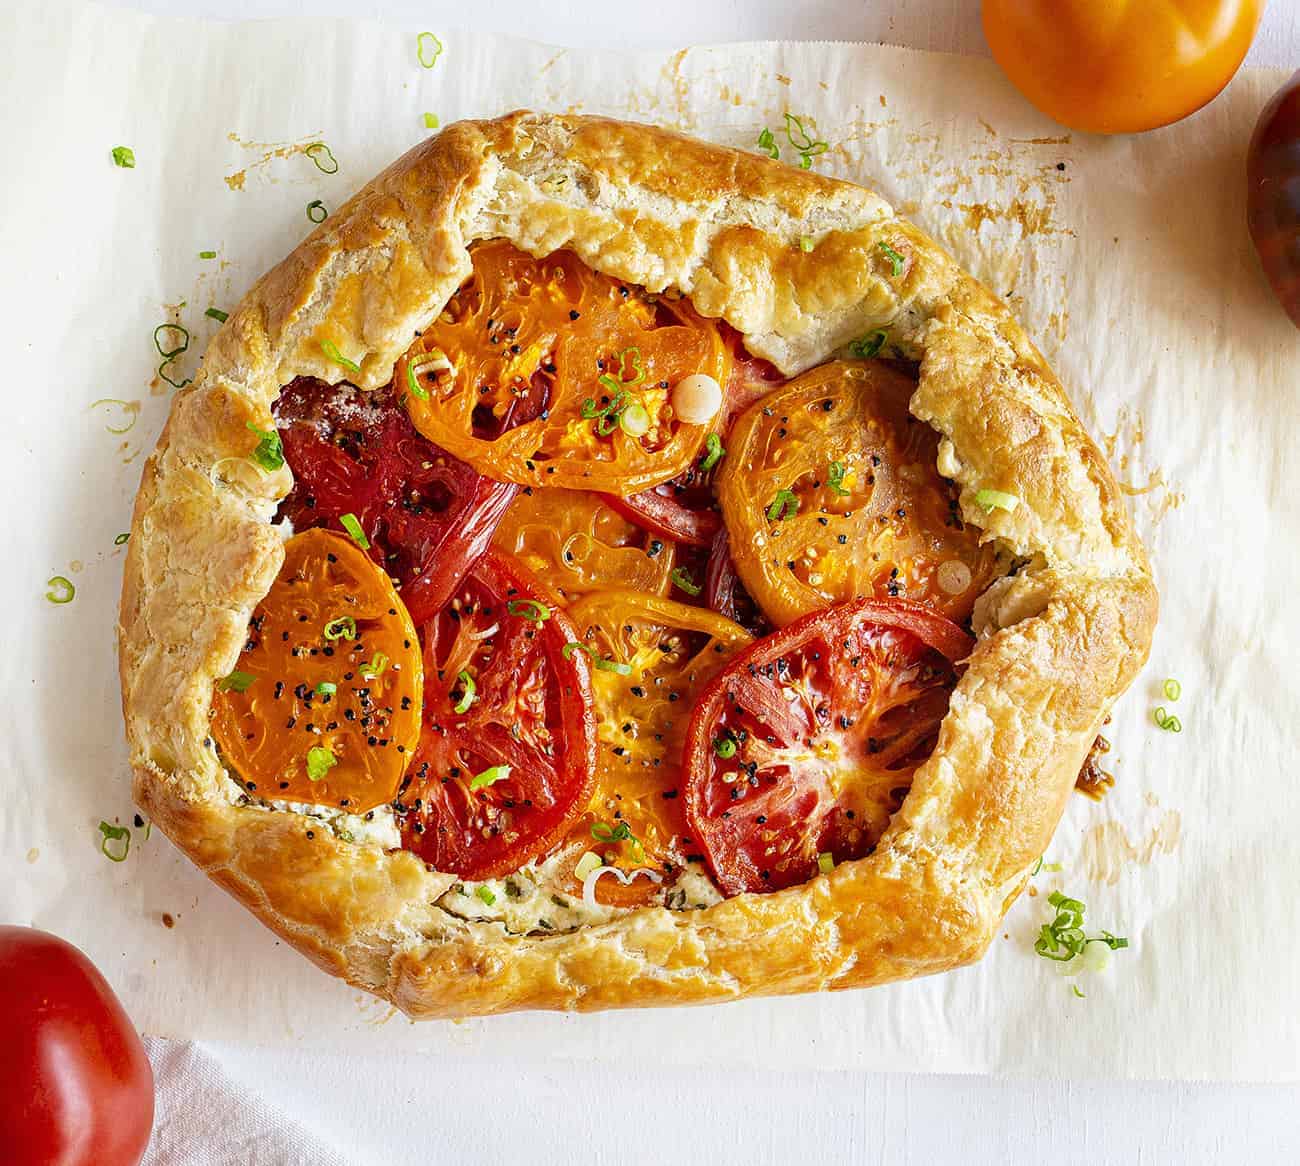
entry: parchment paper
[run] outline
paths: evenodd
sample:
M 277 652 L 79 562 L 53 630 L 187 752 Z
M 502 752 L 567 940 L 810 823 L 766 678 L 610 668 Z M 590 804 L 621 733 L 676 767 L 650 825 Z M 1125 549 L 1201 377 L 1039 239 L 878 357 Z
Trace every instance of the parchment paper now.
M 1294 591 L 1300 530 L 1293 501 L 1300 339 L 1268 295 L 1243 229 L 1243 154 L 1256 113 L 1284 74 L 1244 72 L 1206 112 L 1164 132 L 1111 140 L 1068 134 L 1032 111 L 988 62 L 858 44 L 753 44 L 665 53 L 574 51 L 438 27 L 444 51 L 429 70 L 417 61 L 417 30 L 312 20 L 220 26 L 51 3 L 0 15 L 8 59 L 0 81 L 8 175 L 0 194 L 6 365 L 1 473 L 6 555 L 0 715 L 0 918 L 43 926 L 76 940 L 100 965 L 150 1033 L 278 1044 L 421 1048 L 450 1057 L 562 1057 L 688 1064 L 1267 1079 L 1298 1076 L 1296 879 L 1300 866 Z M 868 991 L 694 1009 L 415 1025 L 307 964 L 195 871 L 159 834 L 135 830 L 128 860 L 113 865 L 100 854 L 99 821 L 132 823 L 113 646 L 121 549 L 142 462 L 164 421 L 171 389 L 155 376 L 154 326 L 179 317 L 194 338 L 175 370 L 188 375 L 216 325 L 204 309 L 225 308 L 308 231 L 308 202 L 332 208 L 426 132 L 422 117 L 492 116 L 522 105 L 650 119 L 745 148 L 788 110 L 811 120 L 831 146 L 815 168 L 872 185 L 916 218 L 1016 308 L 1107 448 L 1158 566 L 1164 609 L 1150 668 L 1120 705 L 1108 733 L 1117 786 L 1100 805 L 1075 797 L 1047 857 L 1064 868 L 1039 874 L 981 965 L 942 977 Z M 1083 999 L 1031 947 L 1054 887 L 1085 899 L 1089 923 L 1131 938 L 1107 972 L 1079 981 Z M 70 605 L 48 603 L 45 580 L 60 573 L 77 585 Z M 1151 721 L 1160 703 L 1182 718 L 1182 734 L 1162 733 Z M 303 151 L 327 142 L 339 166 L 327 176 Z M 135 169 L 110 164 L 113 145 L 133 147 Z M 1176 706 L 1159 692 L 1166 675 L 1183 685 Z

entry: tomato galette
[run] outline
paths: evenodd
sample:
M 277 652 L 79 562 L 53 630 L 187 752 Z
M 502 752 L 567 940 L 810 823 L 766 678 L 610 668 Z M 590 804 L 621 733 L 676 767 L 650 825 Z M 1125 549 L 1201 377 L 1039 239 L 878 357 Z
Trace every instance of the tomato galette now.
M 869 191 L 651 128 L 591 118 L 521 115 L 450 127 L 383 172 L 256 285 L 211 343 L 195 385 L 180 392 L 137 497 L 121 611 L 121 675 L 139 804 L 198 865 L 316 963 L 420 1016 L 694 1001 L 871 984 L 950 968 L 979 957 L 1048 841 L 1100 722 L 1145 659 L 1157 607 L 1148 567 L 1111 476 L 1052 374 L 1002 303 Z

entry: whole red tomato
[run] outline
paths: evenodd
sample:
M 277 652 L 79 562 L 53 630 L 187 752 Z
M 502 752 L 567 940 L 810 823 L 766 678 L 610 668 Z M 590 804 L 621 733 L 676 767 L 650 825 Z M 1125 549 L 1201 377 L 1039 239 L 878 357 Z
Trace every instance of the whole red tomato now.
M 140 1039 L 109 984 L 81 951 L 56 936 L 28 927 L 0 926 L 0 1026 L 4 1046 L 0 1058 L 0 1159 L 12 1166 L 136 1166 L 147 1147 L 154 1116 L 153 1074 Z

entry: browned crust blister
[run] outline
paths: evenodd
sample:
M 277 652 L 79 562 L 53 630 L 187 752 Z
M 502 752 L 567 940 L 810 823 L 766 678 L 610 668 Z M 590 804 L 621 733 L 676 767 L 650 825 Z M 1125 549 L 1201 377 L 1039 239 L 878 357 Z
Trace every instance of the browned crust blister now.
M 581 1009 L 706 1001 L 874 984 L 953 968 L 979 958 L 1053 832 L 1086 753 L 1111 705 L 1146 660 L 1158 606 L 1148 564 L 1113 478 L 1053 374 L 1003 304 L 871 191 L 664 131 L 602 119 L 517 113 L 494 121 L 459 123 L 421 144 L 373 180 L 252 289 L 212 342 L 193 385 L 177 394 L 168 424 L 145 468 L 133 520 L 119 622 L 123 701 L 139 805 L 201 868 L 319 966 L 394 1002 L 413 1017 L 462 1016 L 528 1008 Z M 469 243 L 499 236 L 538 256 L 567 246 L 595 269 L 655 291 L 676 289 L 743 332 L 749 348 L 794 375 L 874 328 L 921 365 L 912 411 L 942 433 L 941 470 L 960 484 L 963 512 L 1024 562 L 1020 573 L 997 582 L 976 607 L 977 644 L 934 749 L 875 853 L 798 887 L 684 912 L 649 907 L 562 935 L 514 936 L 497 923 L 466 921 L 434 905 L 450 881 L 407 853 L 341 842 L 327 829 L 308 837 L 301 816 L 238 803 L 207 732 L 213 684 L 235 666 L 252 610 L 274 581 L 284 550 L 269 521 L 291 475 L 237 472 L 221 460 L 247 456 L 282 384 L 299 375 L 338 379 L 319 342 L 327 338 L 360 367 L 363 388 L 387 384 L 395 361 L 470 272 Z M 981 487 L 1017 495 L 1019 507 L 985 513 L 973 500 Z M 906 269 L 894 279 L 880 241 L 905 254 Z

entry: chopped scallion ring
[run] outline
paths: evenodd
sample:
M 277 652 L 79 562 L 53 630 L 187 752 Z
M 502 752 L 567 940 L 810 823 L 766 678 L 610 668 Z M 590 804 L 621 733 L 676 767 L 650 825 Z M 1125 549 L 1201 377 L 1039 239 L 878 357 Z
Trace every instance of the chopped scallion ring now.
M 1183 730 L 1180 719 L 1175 715 L 1169 715 L 1162 705 L 1156 709 L 1153 714 L 1154 723 L 1161 729 L 1170 732 L 1179 733 Z
M 120 863 L 126 859 L 129 853 L 131 837 L 128 827 L 112 825 L 101 819 L 98 829 L 102 836 L 101 843 L 101 853 L 112 861 Z M 110 848 L 110 842 L 122 842 L 121 850 L 116 852 Z
M 720 759 L 727 760 L 733 758 L 738 750 L 737 741 L 732 735 L 728 734 L 718 738 L 714 742 L 714 752 Z
M 829 143 L 823 140 L 813 138 L 805 128 L 801 119 L 790 113 L 785 113 L 785 133 L 791 145 L 800 155 L 800 169 L 810 169 L 812 157 L 823 153 L 829 149 Z
M 1067 962 L 1082 954 L 1088 943 L 1101 942 L 1114 951 L 1128 946 L 1128 940 L 1105 931 L 1099 936 L 1087 937 L 1084 930 L 1084 905 L 1080 900 L 1068 897 L 1058 890 L 1048 896 L 1048 902 L 1057 912 L 1051 924 L 1044 924 L 1035 943 L 1035 952 L 1044 958 L 1059 962 Z
M 496 896 L 487 886 L 481 885 L 476 888 L 475 895 L 487 906 L 492 906 L 496 901 Z
M 835 867 L 835 862 L 833 856 L 830 852 L 823 852 L 818 855 L 818 868 L 820 873 L 824 875 L 832 872 Z
M 251 674 L 236 670 L 231 672 L 219 682 L 219 688 L 223 691 L 232 691 L 238 693 L 244 693 L 255 683 L 256 677 Z
M 633 840 L 634 837 L 626 821 L 619 820 L 612 826 L 603 822 L 593 822 L 590 827 L 590 832 L 593 838 L 604 843 L 612 843 L 625 840 Z
M 129 402 L 124 400 L 112 398 L 95 400 L 91 405 L 91 409 L 104 405 L 114 405 L 120 407 L 130 419 L 126 425 L 121 427 L 116 427 L 109 425 L 104 426 L 108 432 L 119 435 L 129 432 L 134 426 L 138 419 L 140 406 L 138 402 Z
M 47 580 L 47 591 L 44 596 L 52 603 L 60 605 L 70 603 L 75 596 L 76 590 L 74 585 L 67 577 L 56 575 Z
M 975 502 L 987 512 L 997 509 L 1005 510 L 1009 513 L 1014 512 L 1020 503 L 1019 497 L 1013 494 L 991 489 L 980 489 L 975 496 Z
M 421 66 L 426 69 L 432 69 L 445 47 L 438 37 L 431 32 L 426 31 L 418 34 L 417 41 L 417 57 Z
M 328 218 L 328 211 L 321 200 L 313 200 L 307 205 L 306 212 L 307 216 L 311 222 L 318 224 L 322 223 Z
M 758 148 L 773 159 L 779 159 L 780 153 L 771 128 L 764 127 L 758 137 Z
M 877 330 L 849 343 L 850 354 L 855 358 L 865 360 L 874 358 L 882 349 L 887 339 L 887 333 L 882 330 Z
M 632 402 L 619 414 L 618 423 L 625 433 L 632 437 L 640 437 L 647 433 L 651 426 L 651 418 L 649 413 L 643 405 L 638 402 Z
M 356 516 L 349 512 L 340 516 L 339 520 L 342 527 L 361 550 L 369 550 L 370 543 Z
M 305 154 L 316 166 L 322 172 L 326 174 L 335 174 L 340 166 L 329 148 L 324 142 L 315 142 L 306 147 Z
M 246 428 L 258 435 L 259 441 L 252 454 L 249 455 L 250 459 L 267 471 L 275 471 L 283 467 L 285 461 L 280 436 L 277 430 L 263 430 L 251 422 L 246 422 Z
M 322 746 L 315 746 L 308 750 L 306 757 L 307 776 L 312 782 L 322 780 L 330 770 L 338 764 L 338 759 L 330 749 Z
M 384 652 L 377 652 L 370 661 L 362 665 L 359 670 L 363 680 L 373 680 L 383 673 L 388 667 L 390 663 L 389 657 Z
M 811 236 L 800 236 L 799 244 L 801 251 L 805 253 L 811 253 L 815 247 L 815 243 Z
M 357 633 L 357 627 L 355 619 L 350 616 L 343 616 L 330 621 L 323 628 L 323 636 L 326 641 L 336 641 L 340 639 L 355 640 Z
M 510 775 L 512 767 L 508 765 L 496 765 L 489 768 L 472 777 L 469 787 L 471 791 L 477 791 L 492 785 L 499 781 L 507 779 Z
M 782 489 L 777 492 L 773 501 L 766 511 L 766 516 L 769 521 L 782 521 L 797 514 L 799 509 L 799 503 L 795 494 L 788 489 Z
M 878 242 L 878 249 L 889 259 L 891 266 L 891 277 L 896 278 L 901 275 L 906 265 L 905 257 L 887 243 L 883 242 Z
M 1080 989 L 1077 984 L 1072 985 L 1072 991 L 1075 996 L 1079 998 L 1086 998 L 1084 993 Z
M 462 696 L 453 706 L 453 711 L 458 715 L 468 712 L 476 697 L 476 682 L 467 670 L 461 670 L 457 676 L 457 680 L 462 686 Z
M 205 260 L 209 260 L 217 258 L 217 252 L 212 250 L 207 250 L 198 252 L 198 258 Z
M 354 374 L 358 374 L 362 371 L 357 363 L 343 356 L 335 343 L 331 340 L 320 340 L 320 349 L 327 359 Z
M 134 152 L 130 147 L 120 146 L 112 147 L 111 156 L 115 165 L 121 168 L 134 168 L 136 164 Z
M 846 472 L 846 468 L 844 464 L 838 461 L 831 461 L 828 468 L 828 487 L 838 496 L 848 496 L 850 492 L 842 486 Z
M 423 116 L 425 127 L 429 129 L 437 129 L 439 126 L 439 119 L 436 114 L 429 112 L 425 112 Z
M 1163 690 L 1166 698 L 1172 701 L 1177 701 L 1181 695 L 1181 686 L 1179 681 L 1173 678 L 1168 678 L 1164 681 Z
M 333 682 L 325 681 L 318 683 L 314 690 L 315 694 L 319 696 L 331 696 L 337 693 L 337 684 Z
M 705 454 L 699 463 L 699 467 L 702 472 L 708 472 L 715 468 L 722 458 L 727 454 L 717 433 L 708 433 L 705 442 Z
M 543 603 L 532 599 L 512 599 L 507 604 L 507 610 L 508 614 L 540 624 L 550 618 L 551 612 L 549 607 Z
M 596 658 L 594 661 L 595 666 L 598 670 L 611 672 L 623 676 L 629 676 L 632 672 L 632 668 L 629 664 L 606 658 Z
M 562 647 L 562 655 L 567 660 L 571 660 L 576 651 L 581 651 L 585 653 L 594 660 L 598 658 L 595 650 L 588 645 L 578 641 L 569 641 Z
M 165 360 L 169 360 L 183 353 L 188 349 L 190 341 L 190 334 L 184 326 L 176 323 L 165 323 L 156 327 L 153 334 L 155 346 L 158 352 Z M 174 348 L 163 349 L 163 342 L 160 338 L 160 333 L 176 333 L 180 339 Z
M 114 539 L 114 545 L 120 546 L 126 544 L 130 538 L 130 532 L 124 532 L 117 535 Z
M 221 323 L 225 323 L 228 319 L 228 313 L 215 307 L 208 307 L 205 312 L 206 317 L 216 320 Z
M 409 360 L 407 364 L 406 375 L 408 389 L 413 396 L 423 400 L 429 400 L 429 391 L 419 383 L 418 374 L 421 369 L 432 366 L 439 370 L 452 369 L 451 363 L 442 351 L 437 350 Z
M 702 592 L 702 586 L 696 583 L 685 567 L 677 567 L 671 572 L 670 579 L 673 584 L 689 595 L 696 596 Z

